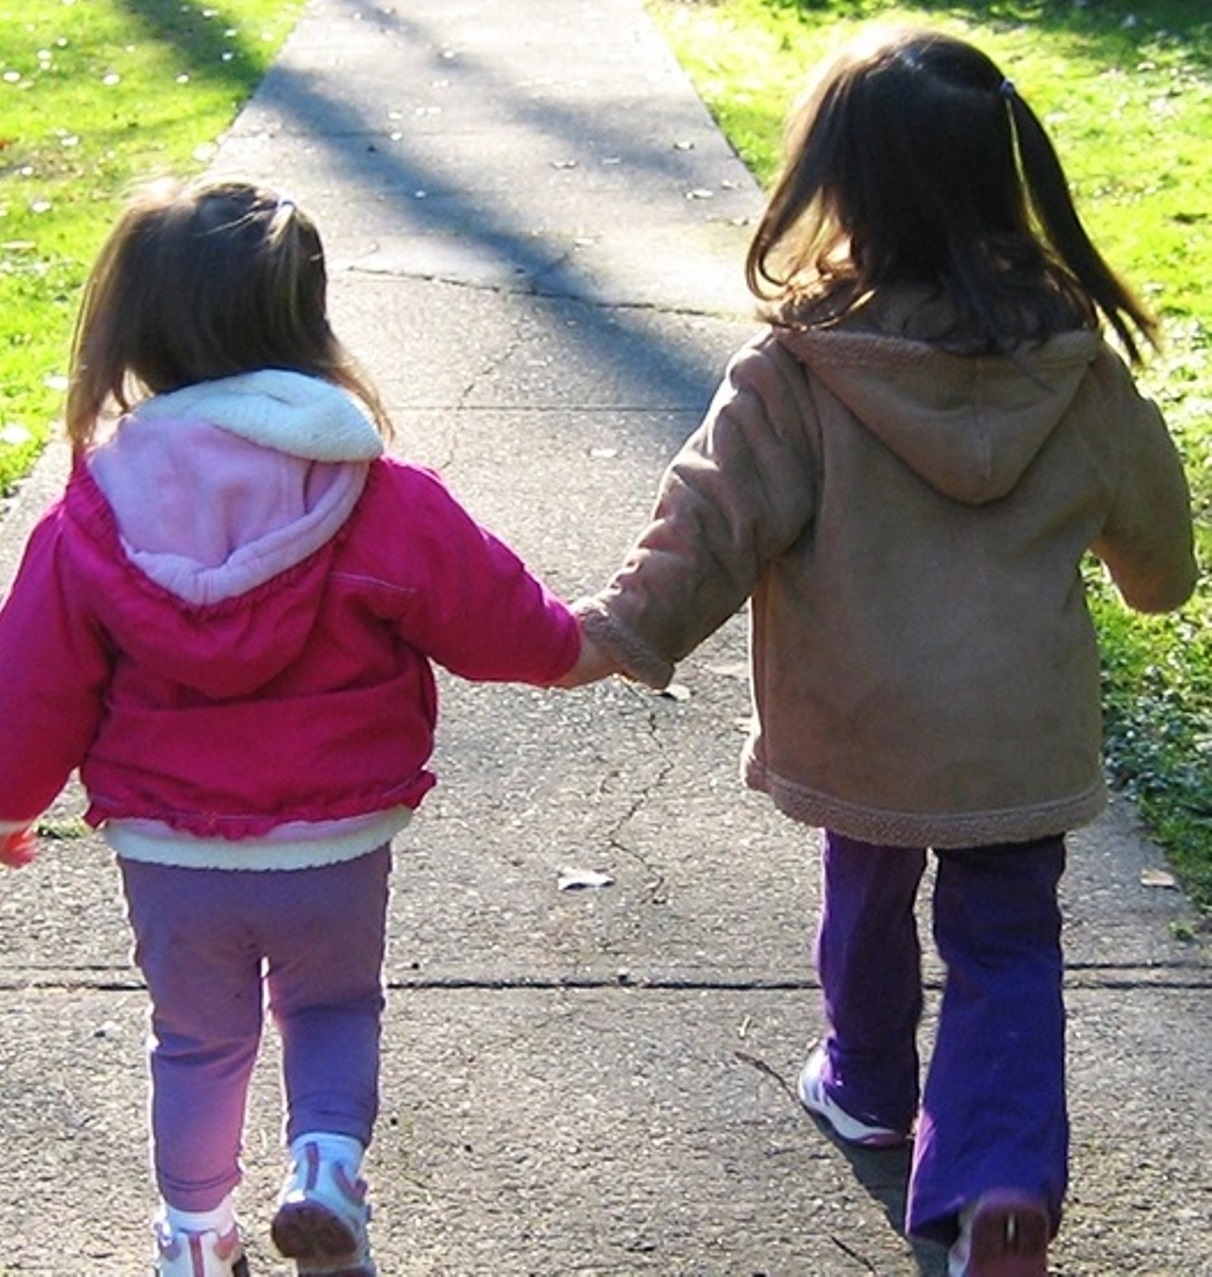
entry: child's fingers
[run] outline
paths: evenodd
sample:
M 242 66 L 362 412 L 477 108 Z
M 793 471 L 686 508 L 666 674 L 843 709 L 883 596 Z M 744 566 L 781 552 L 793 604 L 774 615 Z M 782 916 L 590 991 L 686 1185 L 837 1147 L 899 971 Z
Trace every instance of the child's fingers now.
M 24 829 L 0 836 L 0 863 L 16 868 L 29 864 L 36 856 L 36 837 L 30 829 Z
M 582 631 L 580 653 L 576 662 L 570 671 L 558 681 L 557 686 L 564 688 L 573 688 L 601 679 L 619 671 L 619 666 Z

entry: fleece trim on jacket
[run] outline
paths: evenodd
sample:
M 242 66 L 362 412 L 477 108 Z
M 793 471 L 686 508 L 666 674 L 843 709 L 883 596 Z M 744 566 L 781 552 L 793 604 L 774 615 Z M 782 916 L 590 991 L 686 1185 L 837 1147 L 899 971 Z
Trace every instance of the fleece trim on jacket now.
M 63 497 L 35 528 L 0 621 L 0 820 L 28 824 L 47 807 L 77 765 L 90 799 L 89 822 L 153 821 L 188 837 L 253 840 L 285 825 L 353 820 L 415 808 L 435 781 L 428 767 L 438 710 L 432 662 L 466 678 L 552 684 L 571 668 L 580 647 L 576 621 L 507 547 L 475 522 L 431 471 L 384 457 L 367 458 L 378 438 L 343 390 L 297 374 L 274 374 L 275 389 L 289 382 L 290 397 L 256 395 L 252 404 L 231 380 L 144 405 L 87 464 L 77 461 Z M 303 425 L 330 419 L 339 446 L 318 444 L 304 428 L 296 454 L 258 441 L 290 437 L 282 418 L 297 411 Z M 273 427 L 264 435 L 242 423 L 263 419 Z
M 265 369 L 213 381 L 199 383 L 144 401 L 133 410 L 130 419 L 151 423 L 203 420 L 220 424 L 227 433 L 275 451 L 306 460 L 328 462 L 369 461 L 383 454 L 383 441 L 358 402 L 338 388 L 289 370 Z
M 746 781 L 794 818 L 877 844 L 950 847 L 1022 841 L 1061 832 L 1092 819 L 1104 806 L 1098 654 L 1079 569 L 1088 549 L 1100 556 L 1129 605 L 1148 611 L 1176 608 L 1190 595 L 1196 578 L 1189 496 L 1179 457 L 1155 406 L 1140 397 L 1123 362 L 1092 332 L 1071 332 L 1011 358 L 949 354 L 927 343 L 866 332 L 765 330 L 736 354 L 703 423 L 674 459 L 662 482 L 653 519 L 606 590 L 579 605 L 589 634 L 638 678 L 661 687 L 677 662 L 749 600 L 755 723 L 742 760 Z
M 307 869 L 348 862 L 388 844 L 410 821 L 413 812 L 404 806 L 330 822 L 292 822 L 277 826 L 258 838 L 235 842 L 221 837 L 201 837 L 174 830 L 160 821 L 127 819 L 108 821 L 103 829 L 107 844 L 124 860 L 196 869 L 275 871 Z

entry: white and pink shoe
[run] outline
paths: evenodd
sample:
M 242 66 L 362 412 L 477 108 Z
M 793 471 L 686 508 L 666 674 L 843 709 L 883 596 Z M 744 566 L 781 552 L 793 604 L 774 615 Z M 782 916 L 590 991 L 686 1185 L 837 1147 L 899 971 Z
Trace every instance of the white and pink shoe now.
M 222 1235 L 215 1231 L 196 1232 L 183 1230 L 173 1231 L 161 1216 L 154 1224 L 156 1251 L 154 1270 L 156 1277 L 249 1277 L 249 1270 L 238 1228 L 234 1225 Z
M 358 1176 L 362 1146 L 348 1138 L 305 1134 L 290 1145 L 290 1166 L 271 1227 L 273 1241 L 282 1255 L 295 1261 L 298 1277 L 376 1277 L 376 1269 L 371 1257 L 367 1227 L 370 1216 L 366 1182 Z

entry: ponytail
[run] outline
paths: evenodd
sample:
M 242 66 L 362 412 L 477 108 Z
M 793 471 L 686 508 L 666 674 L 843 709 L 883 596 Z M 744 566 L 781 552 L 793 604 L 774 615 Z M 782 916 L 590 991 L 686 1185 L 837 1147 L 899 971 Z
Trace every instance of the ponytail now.
M 1091 241 L 1077 213 L 1058 156 L 1041 123 L 1026 102 L 1013 90 L 1004 94 L 1014 128 L 1022 171 L 1032 208 L 1056 256 L 1114 328 L 1134 364 L 1142 362 L 1136 335 L 1143 336 L 1155 349 L 1159 344 L 1160 324 L 1118 274 L 1107 263 Z

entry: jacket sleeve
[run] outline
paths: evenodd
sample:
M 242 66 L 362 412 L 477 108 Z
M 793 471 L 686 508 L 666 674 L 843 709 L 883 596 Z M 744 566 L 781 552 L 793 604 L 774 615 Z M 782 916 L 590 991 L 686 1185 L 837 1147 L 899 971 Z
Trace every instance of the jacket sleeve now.
M 1118 401 L 1105 419 L 1124 418 L 1124 399 L 1131 407 L 1124 422 L 1118 484 L 1110 515 L 1092 550 L 1103 561 L 1126 603 L 1138 611 L 1155 613 L 1177 609 L 1192 595 L 1197 579 L 1190 492 L 1179 453 L 1156 406 L 1139 395 L 1125 366 L 1109 351 L 1101 358 L 1097 373 L 1105 377 Z
M 63 507 L 56 505 L 43 517 L 31 536 L 10 593 L 0 609 L 0 825 L 29 824 L 50 805 L 88 749 L 101 718 L 104 692 L 110 677 L 110 655 L 103 633 L 92 623 L 74 581 L 62 534 Z
M 394 473 L 401 483 L 400 504 L 407 507 L 421 581 L 400 619 L 405 639 L 455 675 L 474 681 L 512 681 L 544 686 L 553 684 L 571 669 L 580 652 L 580 628 L 567 605 L 556 597 L 509 546 L 478 524 L 434 474 L 416 467 Z
M 619 663 L 627 674 L 655 687 L 665 686 L 680 660 L 743 606 L 769 564 L 807 531 L 813 522 L 818 482 L 815 439 L 816 413 L 799 363 L 771 339 L 745 346 L 733 359 L 700 427 L 688 439 L 663 475 L 651 521 L 628 554 L 622 567 L 600 594 L 575 605 L 589 636 Z

